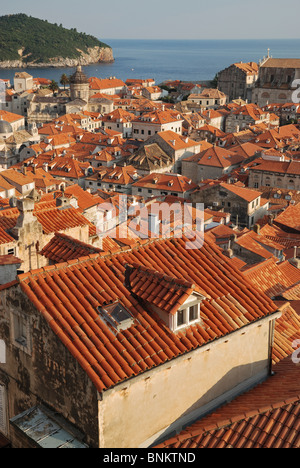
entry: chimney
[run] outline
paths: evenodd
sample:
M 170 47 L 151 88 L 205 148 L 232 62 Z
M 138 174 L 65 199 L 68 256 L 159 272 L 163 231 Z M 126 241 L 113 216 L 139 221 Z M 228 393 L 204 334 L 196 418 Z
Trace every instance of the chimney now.
M 253 227 L 253 231 L 257 234 L 259 235 L 260 233 L 260 226 L 259 224 L 255 224 Z
M 290 259 L 289 260 L 289 261 L 292 265 L 298 269 L 300 269 L 300 260 L 297 256 L 298 247 L 296 246 L 294 246 L 294 257 Z
M 160 231 L 160 226 L 159 215 L 154 213 L 149 213 L 148 216 L 148 231 L 150 231 L 152 237 L 156 238 L 159 237 Z
M 223 252 L 224 255 L 229 258 L 232 258 L 234 254 L 232 249 L 231 248 L 231 240 L 229 240 L 228 244 L 228 248 L 225 250 Z
M 8 283 L 17 279 L 18 269 L 19 271 L 20 267 L 23 262 L 22 260 L 18 258 L 13 255 L 1 255 L 0 258 L 0 285 L 2 285 Z

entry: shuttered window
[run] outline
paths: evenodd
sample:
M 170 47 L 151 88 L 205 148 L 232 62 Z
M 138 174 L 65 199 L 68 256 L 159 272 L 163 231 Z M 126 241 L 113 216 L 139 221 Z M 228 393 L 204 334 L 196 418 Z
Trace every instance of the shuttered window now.
M 6 396 L 5 387 L 2 385 L 0 385 L 0 432 L 1 432 L 5 435 L 7 435 L 7 430 L 6 411 Z

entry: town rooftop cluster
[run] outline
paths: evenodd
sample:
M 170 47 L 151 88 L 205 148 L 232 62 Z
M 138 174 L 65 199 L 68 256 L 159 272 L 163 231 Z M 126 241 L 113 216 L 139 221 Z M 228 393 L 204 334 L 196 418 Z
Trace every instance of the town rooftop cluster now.
M 193 449 L 204 448 L 299 448 L 300 384 L 296 374 L 299 370 L 300 316 L 300 104 L 295 101 L 295 82 L 300 76 L 300 60 L 273 58 L 269 54 L 258 63 L 236 63 L 219 72 L 217 86 L 176 80 L 158 84 L 151 78 L 122 80 L 117 77 L 88 77 L 80 65 L 61 87 L 49 79 L 35 78 L 25 71 L 16 73 L 13 83 L 1 79 L 0 136 L 0 336 L 6 354 L 0 358 L 0 446 L 18 448 L 40 447 Z M 188 213 L 189 223 L 181 216 Z

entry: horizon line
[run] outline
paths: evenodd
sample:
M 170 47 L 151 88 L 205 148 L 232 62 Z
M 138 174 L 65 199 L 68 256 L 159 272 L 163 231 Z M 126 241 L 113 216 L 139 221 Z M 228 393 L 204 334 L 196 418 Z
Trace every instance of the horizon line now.
M 169 41 L 167 40 L 176 41 L 210 41 L 276 41 L 281 40 L 279 41 L 288 40 L 286 41 L 295 40 L 300 40 L 300 36 L 299 38 L 193 38 L 195 39 L 189 38 L 180 38 L 182 39 L 174 38 L 126 38 L 122 37 L 124 38 L 103 38 L 100 40 L 145 40 L 162 41 L 164 40 Z

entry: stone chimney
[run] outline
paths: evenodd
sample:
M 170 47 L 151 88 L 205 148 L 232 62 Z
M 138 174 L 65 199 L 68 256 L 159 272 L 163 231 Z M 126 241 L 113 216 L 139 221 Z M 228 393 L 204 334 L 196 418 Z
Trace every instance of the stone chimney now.
M 225 250 L 223 252 L 224 255 L 229 258 L 232 258 L 234 254 L 232 249 L 231 248 L 231 242 L 233 241 L 229 240 L 228 244 L 228 248 Z
M 259 235 L 260 233 L 260 226 L 259 224 L 255 224 L 253 227 L 253 231 L 257 234 Z
M 3 285 L 15 280 L 17 277 L 17 273 L 22 263 L 22 260 L 18 258 L 13 255 L 3 255 L 1 256 L 0 257 L 0 284 Z
M 39 258 L 36 246 L 37 241 L 41 241 L 43 238 L 43 229 L 42 225 L 38 220 L 34 213 L 35 203 L 39 200 L 40 196 L 34 189 L 26 198 L 18 199 L 14 202 L 19 211 L 19 215 L 15 227 L 9 230 L 9 234 L 18 241 L 19 249 L 18 255 L 23 260 L 22 269 L 25 272 L 39 267 Z
M 298 247 L 296 246 L 294 246 L 294 257 L 290 259 L 289 260 L 290 263 L 297 268 L 300 269 L 300 258 L 297 257 Z

